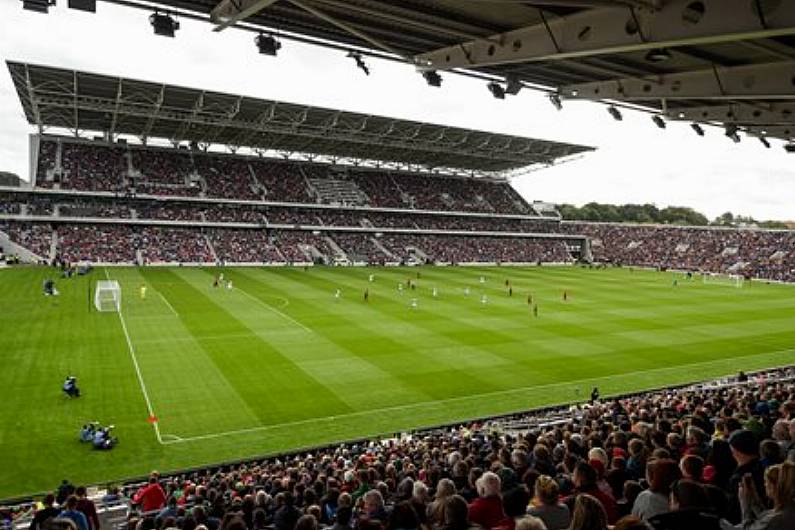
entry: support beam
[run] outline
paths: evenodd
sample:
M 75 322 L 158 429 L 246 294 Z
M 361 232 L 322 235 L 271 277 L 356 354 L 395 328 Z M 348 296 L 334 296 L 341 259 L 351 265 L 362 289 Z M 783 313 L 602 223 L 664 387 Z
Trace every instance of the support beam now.
M 371 45 L 388 53 L 398 56 L 404 56 L 401 52 L 347 23 L 341 21 L 299 0 L 288 0 L 293 4 L 320 19 L 345 31 L 350 34 L 367 42 Z
M 640 100 L 664 100 L 701 99 L 725 100 L 764 99 L 795 99 L 795 61 L 780 62 L 736 67 L 716 67 L 711 69 L 672 74 L 622 79 L 569 85 L 559 88 L 560 97 L 571 99 L 608 99 L 625 101 Z
M 213 8 L 210 14 L 211 21 L 218 24 L 213 31 L 221 31 L 259 12 L 277 1 L 278 0 L 221 0 L 217 6 Z
M 795 102 L 778 102 L 770 104 L 751 104 L 743 103 L 676 109 L 670 110 L 665 113 L 667 119 L 671 120 L 734 123 L 739 125 L 758 126 L 787 126 L 795 128 Z
M 792 141 L 795 140 L 795 125 L 788 126 L 773 126 L 769 127 L 761 126 L 756 126 L 746 127 L 743 129 L 745 133 L 754 136 L 763 136 L 769 138 L 775 138 L 788 141 Z
M 592 9 L 553 19 L 548 13 L 538 12 L 544 22 L 492 36 L 488 39 L 476 39 L 415 56 L 415 62 L 420 68 L 440 70 L 528 62 L 548 61 L 643 51 L 651 49 L 701 45 L 768 38 L 795 34 L 795 2 L 781 2 L 762 9 L 764 16 L 760 17 L 749 0 L 671 0 L 656 9 L 648 7 L 621 7 Z M 492 43 L 495 38 L 500 44 Z

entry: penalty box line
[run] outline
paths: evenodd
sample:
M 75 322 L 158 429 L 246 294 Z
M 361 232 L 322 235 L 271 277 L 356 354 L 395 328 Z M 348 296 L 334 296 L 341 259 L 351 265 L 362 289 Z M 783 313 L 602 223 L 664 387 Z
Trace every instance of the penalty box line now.
M 169 440 L 161 440 L 162 445 L 168 445 L 214 439 L 230 436 L 270 431 L 282 428 L 362 416 L 407 410 L 418 408 L 470 400 L 480 399 L 521 392 L 533 389 L 547 389 L 565 386 L 576 386 L 585 383 L 608 380 L 616 377 L 655 373 L 693 367 L 717 364 L 723 360 L 713 360 L 679 365 L 675 367 L 641 370 L 623 374 L 616 374 L 592 378 L 588 378 L 565 382 L 552 383 L 541 385 L 531 385 L 523 387 L 437 400 L 360 411 L 346 414 L 312 418 L 289 422 L 207 434 L 188 437 L 183 437 L 168 434 L 163 436 Z M 742 359 L 784 353 L 795 352 L 795 349 L 782 349 L 753 355 L 736 357 L 731 359 Z M 636 392 L 634 389 L 626 392 Z
M 136 374 L 147 408 L 148 414 L 156 435 L 157 441 L 161 444 L 165 444 L 161 435 L 158 423 L 140 368 L 132 341 L 130 336 L 120 306 L 119 308 L 118 315 L 125 337 L 129 353 L 133 363 Z M 104 271 L 107 280 L 111 280 L 106 267 Z

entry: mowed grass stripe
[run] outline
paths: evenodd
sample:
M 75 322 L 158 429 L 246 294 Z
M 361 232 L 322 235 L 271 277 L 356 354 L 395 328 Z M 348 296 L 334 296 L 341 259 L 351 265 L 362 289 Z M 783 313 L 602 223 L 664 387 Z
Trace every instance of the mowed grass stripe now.
M 400 381 L 402 385 L 415 391 L 419 397 L 425 396 L 436 399 L 453 395 L 464 395 L 480 385 L 490 389 L 498 388 L 495 384 L 463 370 L 443 363 L 428 352 L 406 342 L 410 336 L 397 333 L 384 333 L 368 325 L 375 321 L 380 326 L 388 327 L 398 325 L 400 318 L 396 315 L 377 315 L 367 308 L 344 299 L 336 301 L 332 296 L 336 286 L 315 274 L 307 275 L 299 270 L 274 270 L 283 280 L 300 276 L 304 283 L 315 287 L 318 294 L 314 297 L 316 306 L 336 314 L 337 322 L 344 322 L 344 328 L 327 331 L 327 337 L 334 343 L 385 371 Z
M 212 289 L 212 276 L 193 270 L 207 279 L 205 287 L 185 280 L 180 270 L 146 270 L 145 275 L 156 274 L 163 279 L 161 290 L 179 314 L 184 325 L 193 335 L 220 371 L 263 424 L 280 423 L 296 417 L 303 418 L 330 415 L 350 410 L 348 406 L 283 355 L 260 338 L 255 331 L 236 318 L 220 305 L 225 298 L 234 295 L 221 288 Z M 264 323 L 272 322 L 277 317 L 251 301 L 239 296 L 235 303 Z M 202 339 L 203 334 L 219 335 L 224 333 L 236 335 L 227 341 Z
M 160 291 L 164 286 L 158 282 L 163 276 L 160 270 L 136 269 L 109 270 L 110 277 L 119 280 L 123 291 L 123 310 L 128 330 L 135 349 L 140 369 L 163 434 L 171 436 L 181 433 L 201 433 L 209 422 L 220 429 L 231 430 L 259 424 L 259 419 L 217 367 L 203 346 L 183 323 L 166 305 L 167 295 Z M 148 286 L 146 298 L 142 301 L 138 290 L 143 283 Z
M 117 456 L 91 450 L 76 440 L 80 424 L 96 420 L 123 427 L 128 444 L 145 446 L 154 440 L 151 426 L 146 422 L 146 406 L 138 386 L 117 315 L 96 313 L 91 303 L 88 277 L 78 277 L 68 280 L 59 279 L 57 270 L 40 268 L 20 268 L 0 272 L 0 303 L 10 308 L 0 316 L 0 357 L 4 363 L 0 375 L 0 388 L 4 389 L 0 415 L 0 467 L 0 497 L 17 493 L 41 491 L 44 486 L 54 487 L 57 477 L 71 477 L 76 481 L 93 480 L 102 475 L 112 476 L 120 467 Z M 81 399 L 67 399 L 60 390 L 64 377 L 75 374 L 84 394 Z M 45 278 L 57 279 L 58 297 L 43 297 L 42 284 Z M 140 453 L 148 460 L 153 455 L 143 448 Z
M 321 332 L 315 334 L 314 340 L 290 352 L 292 360 L 305 371 L 322 380 L 356 410 L 374 406 L 388 406 L 430 398 L 414 389 L 406 386 L 389 372 L 336 342 L 330 337 L 336 332 L 344 332 L 355 336 L 355 330 L 349 329 L 348 325 L 341 326 L 337 316 L 333 317 L 334 327 L 318 326 L 318 305 L 307 300 L 317 300 L 319 293 L 301 282 L 295 284 L 281 276 L 274 283 L 265 272 L 251 269 L 245 270 L 234 269 L 228 272 L 235 282 L 252 295 L 264 301 L 283 299 L 286 295 L 293 294 L 292 302 L 284 310 L 300 313 L 304 319 L 310 319 Z M 302 291 L 305 296 L 295 297 L 296 289 Z M 280 344 L 276 347 L 285 347 Z

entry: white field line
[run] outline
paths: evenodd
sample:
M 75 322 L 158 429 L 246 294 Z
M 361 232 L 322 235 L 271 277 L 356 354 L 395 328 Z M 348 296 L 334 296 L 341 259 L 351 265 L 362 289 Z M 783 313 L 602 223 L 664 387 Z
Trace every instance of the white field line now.
M 607 380 L 618 377 L 624 377 L 650 373 L 673 371 L 678 369 L 717 364 L 722 361 L 718 360 L 684 364 L 673 367 L 642 370 L 623 374 L 619 374 L 539 385 L 531 385 L 523 387 L 437 400 L 360 411 L 340 415 L 321 417 L 269 425 L 264 425 L 248 428 L 188 437 L 181 437 L 174 435 L 167 435 L 170 439 L 160 443 L 167 445 L 212 439 L 235 435 L 269 431 L 281 428 L 341 419 L 407 410 L 435 405 L 439 405 L 476 399 L 481 399 L 531 390 L 546 389 L 564 386 L 575 386 L 583 383 Z M 785 349 L 743 357 L 735 358 L 740 359 L 791 352 L 795 352 L 795 349 Z
M 265 308 L 279 315 L 285 319 L 302 328 L 309 333 L 314 334 L 314 331 L 304 325 L 278 309 L 264 302 L 258 298 L 239 288 L 238 286 L 234 289 L 260 305 Z
M 174 308 L 170 303 L 165 297 L 163 294 L 158 291 L 157 292 L 158 294 L 162 300 L 163 300 L 170 310 L 174 315 L 174 316 L 179 317 L 179 315 Z
M 129 352 L 136 372 L 137 378 L 145 400 L 149 416 L 149 418 L 155 417 L 155 415 L 141 371 L 138 362 L 132 342 L 120 307 L 118 314 L 128 347 Z M 158 442 L 162 444 L 164 443 L 160 432 L 158 422 L 156 420 L 152 423 Z M 104 270 L 106 279 L 111 280 L 106 267 Z

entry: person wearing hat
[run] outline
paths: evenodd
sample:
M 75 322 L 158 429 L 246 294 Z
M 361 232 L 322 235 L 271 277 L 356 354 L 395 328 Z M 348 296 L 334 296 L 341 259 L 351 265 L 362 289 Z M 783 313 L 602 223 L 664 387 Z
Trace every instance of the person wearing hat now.
M 751 479 L 764 503 L 765 500 L 764 475 L 764 469 L 759 459 L 759 442 L 752 431 L 745 429 L 740 429 L 732 433 L 729 439 L 730 450 L 733 458 L 737 462 L 737 467 L 729 480 L 728 488 L 729 500 L 729 520 L 735 524 L 739 523 L 741 518 L 741 510 L 739 496 L 739 487 L 746 475 L 750 475 Z

